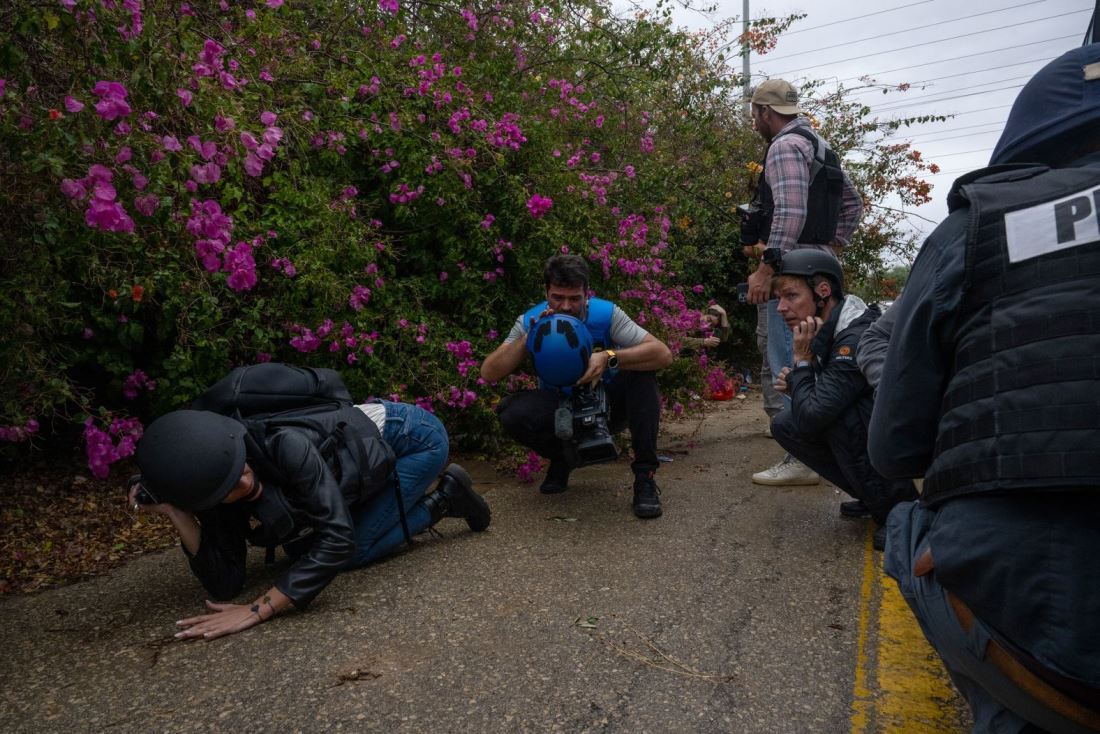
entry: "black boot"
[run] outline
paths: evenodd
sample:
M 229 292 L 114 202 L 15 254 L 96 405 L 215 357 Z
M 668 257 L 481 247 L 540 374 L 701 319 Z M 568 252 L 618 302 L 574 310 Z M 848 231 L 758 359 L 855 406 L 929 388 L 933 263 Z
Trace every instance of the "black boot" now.
M 550 462 L 545 479 L 540 486 L 540 492 L 544 494 L 554 494 L 566 491 L 571 470 L 567 462 L 561 459 L 557 459 Z
M 655 518 L 662 515 L 662 509 L 659 497 L 660 492 L 653 477 L 654 472 L 636 473 L 634 484 L 633 512 L 638 518 Z
M 471 530 L 479 532 L 488 528 L 491 518 L 491 511 L 483 497 L 473 490 L 471 477 L 460 465 L 452 463 L 447 467 L 434 490 L 423 498 L 424 503 L 430 513 L 432 526 L 445 517 L 464 518 Z

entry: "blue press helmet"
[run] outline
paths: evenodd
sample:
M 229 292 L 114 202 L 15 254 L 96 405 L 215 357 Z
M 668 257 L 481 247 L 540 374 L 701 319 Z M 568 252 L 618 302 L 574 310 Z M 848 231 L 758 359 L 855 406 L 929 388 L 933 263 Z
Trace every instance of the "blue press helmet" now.
M 587 369 L 593 346 L 593 341 L 587 326 L 577 318 L 562 314 L 552 314 L 538 320 L 527 334 L 526 348 L 534 359 L 536 373 L 543 382 L 556 387 L 563 387 L 574 385 Z

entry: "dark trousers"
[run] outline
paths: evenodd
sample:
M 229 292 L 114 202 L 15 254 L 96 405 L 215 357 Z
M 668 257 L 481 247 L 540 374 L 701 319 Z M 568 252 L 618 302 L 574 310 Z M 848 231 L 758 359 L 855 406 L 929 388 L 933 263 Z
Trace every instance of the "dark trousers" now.
M 634 459 L 630 467 L 636 473 L 655 472 L 659 465 L 656 449 L 660 415 L 660 398 L 655 372 L 620 371 L 606 387 L 609 405 L 609 428 L 613 434 L 630 427 Z M 546 388 L 515 393 L 503 399 L 497 409 L 504 431 L 508 436 L 547 459 L 560 462 L 565 460 L 563 442 L 554 435 L 554 415 L 559 405 L 559 396 L 556 390 Z
M 871 467 L 865 439 L 856 446 L 856 437 L 840 434 L 843 429 L 836 427 L 820 435 L 806 435 L 797 430 L 790 410 L 785 410 L 774 417 L 771 424 L 772 436 L 786 451 L 849 495 L 863 502 L 877 523 L 884 524 L 892 508 L 899 503 L 916 499 L 917 494 L 911 480 L 889 480 L 880 475 Z M 843 463 L 838 460 L 838 456 L 847 457 Z

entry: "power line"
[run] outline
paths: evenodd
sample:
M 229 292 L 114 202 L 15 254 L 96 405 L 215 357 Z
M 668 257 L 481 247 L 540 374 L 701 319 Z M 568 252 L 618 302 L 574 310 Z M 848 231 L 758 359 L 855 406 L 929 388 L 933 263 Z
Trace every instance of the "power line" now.
M 977 92 L 973 92 L 921 102 L 908 102 L 874 109 L 876 113 L 886 112 L 909 107 L 916 105 L 924 105 L 988 94 L 1002 91 L 1020 89 L 1025 85 L 1018 84 Z
M 1049 1 L 1047 0 L 1028 0 L 1030 1 L 993 10 L 985 11 L 953 19 L 940 21 L 926 25 L 903 29 L 898 31 L 889 32 L 869 37 L 852 40 L 827 46 L 813 48 L 813 53 L 840 47 L 849 46 L 867 41 L 875 40 L 904 33 L 909 33 L 949 23 L 953 23 L 981 16 L 999 13 L 1018 8 Z M 785 56 L 774 57 L 769 60 L 774 61 L 798 57 L 805 54 L 789 54 Z
M 1036 59 L 1030 61 L 1020 62 L 991 67 L 944 76 L 926 79 L 915 82 L 908 83 L 909 88 L 921 87 L 935 81 L 939 81 L 996 70 L 1034 63 L 1046 63 L 1050 59 Z M 882 92 L 882 90 L 876 87 L 865 89 L 858 89 L 850 94 L 854 96 L 859 95 L 863 95 Z
M 837 64 L 905 50 L 909 50 L 926 46 L 965 38 L 1024 25 L 1029 25 L 1042 20 L 1049 20 L 1085 12 L 1092 12 L 1087 8 L 1059 14 L 1039 19 L 1020 22 L 980 31 L 977 31 L 959 35 L 886 50 L 827 62 L 820 64 L 788 70 L 778 73 L 782 75 L 817 68 L 827 64 Z M 1013 46 L 1007 48 L 1017 48 L 1020 46 Z
M 818 29 L 882 14 L 920 5 L 926 4 L 934 0 L 922 0 L 919 2 L 915 2 L 900 6 L 849 18 L 835 21 L 808 28 L 801 29 L 783 33 L 787 36 Z
M 1023 76 L 989 82 L 946 90 L 942 90 L 925 95 L 904 99 L 901 98 L 887 101 L 883 103 L 888 105 L 901 104 L 906 104 L 923 100 L 927 100 L 933 102 L 943 100 L 929 99 L 944 94 L 951 94 L 976 89 L 994 84 L 1006 82 L 1013 82 L 1032 78 L 1032 74 Z M 876 104 L 868 101 L 867 106 L 873 106 Z M 988 91 L 998 91 L 996 90 L 985 90 Z
M 997 126 L 989 130 L 978 132 L 940 138 L 935 138 L 930 140 L 926 140 L 921 144 L 925 145 L 933 143 L 984 135 L 999 133 L 1003 123 L 997 122 L 999 123 L 988 123 Z M 910 138 L 914 136 L 906 136 Z
M 955 152 L 935 155 L 929 154 L 927 157 L 931 159 L 937 159 L 962 155 L 985 152 L 990 152 L 994 149 L 991 146 L 990 148 L 970 150 L 971 151 Z
M 1060 41 L 1072 38 L 1077 38 L 1077 33 L 1063 36 L 1050 38 L 1024 44 L 1015 44 L 1011 46 L 978 52 L 970 54 L 913 65 L 902 67 L 841 79 L 838 82 L 856 80 L 866 77 L 872 77 L 878 74 L 884 74 L 936 64 L 980 56 L 1001 51 L 1010 50 L 1014 50 L 1029 46 L 1038 45 L 1054 41 Z
M 922 133 L 916 133 L 905 137 L 919 137 L 925 135 L 932 135 L 947 132 L 954 132 L 988 126 L 989 125 L 1003 125 L 1003 121 L 999 121 L 997 122 L 989 122 L 955 128 L 951 128 L 947 130 L 934 130 Z
M 888 9 L 823 24 L 793 31 L 785 31 L 782 35 L 787 36 L 849 22 L 906 8 L 933 2 L 933 0 L 920 0 L 919 2 L 915 2 L 893 8 Z M 716 52 L 721 52 L 737 44 L 739 40 L 734 40 L 719 47 Z M 757 18 L 751 22 L 759 22 L 763 18 Z

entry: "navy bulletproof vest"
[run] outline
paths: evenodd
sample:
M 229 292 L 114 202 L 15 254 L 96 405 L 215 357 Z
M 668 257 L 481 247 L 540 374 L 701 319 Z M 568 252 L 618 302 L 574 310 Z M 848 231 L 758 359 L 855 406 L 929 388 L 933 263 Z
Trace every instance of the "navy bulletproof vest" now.
M 933 462 L 925 477 L 924 502 L 932 504 L 957 496 L 991 492 L 1100 489 L 1100 165 L 1055 170 L 1033 167 L 962 185 L 961 194 L 970 205 L 964 292 L 956 322 L 954 363 L 942 404 Z

